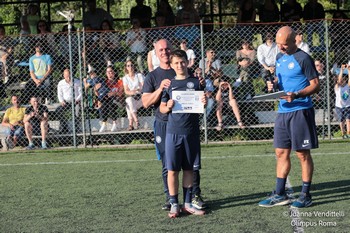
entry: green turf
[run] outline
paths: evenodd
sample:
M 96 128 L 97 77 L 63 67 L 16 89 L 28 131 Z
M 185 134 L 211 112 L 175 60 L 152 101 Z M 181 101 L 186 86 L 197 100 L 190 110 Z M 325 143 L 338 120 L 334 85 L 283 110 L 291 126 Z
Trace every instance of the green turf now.
M 164 200 L 162 192 L 161 169 L 160 162 L 155 159 L 154 149 L 127 150 L 115 149 L 99 149 L 33 152 L 27 153 L 0 153 L 0 232 L 211 232 L 294 232 L 287 207 L 261 208 L 256 204 L 274 188 L 275 176 L 275 161 L 272 144 L 248 144 L 250 145 L 214 146 L 202 148 L 202 193 L 210 207 L 205 216 L 186 216 L 175 219 L 168 219 L 167 213 L 160 208 Z M 350 226 L 350 177 L 349 158 L 350 144 L 334 142 L 332 143 L 322 143 L 319 149 L 313 151 L 315 168 L 312 190 L 314 205 L 309 208 L 300 210 L 302 224 L 317 225 L 304 228 L 304 232 L 349 232 Z M 290 178 L 295 190 L 300 192 L 300 167 L 297 159 L 293 156 Z M 346 216 L 334 217 L 317 217 L 316 214 L 327 214 L 327 210 L 342 213 Z M 321 225 L 336 223 L 335 227 Z

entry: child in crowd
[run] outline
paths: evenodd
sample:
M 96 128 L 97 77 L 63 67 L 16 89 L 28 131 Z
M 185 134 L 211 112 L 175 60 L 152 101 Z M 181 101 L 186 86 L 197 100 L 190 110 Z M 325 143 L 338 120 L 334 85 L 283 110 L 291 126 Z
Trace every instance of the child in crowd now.
M 342 136 L 342 138 L 349 138 L 350 136 L 350 82 L 350 65 L 347 65 L 343 64 L 340 69 L 337 82 L 334 89 L 335 91 L 336 99 L 335 104 L 337 117 L 340 122 L 340 128 Z M 343 77 L 343 72 L 346 68 L 348 72 L 348 80 L 345 75 Z M 344 127 L 346 121 L 346 134 Z
M 89 77 L 84 79 L 84 83 L 85 89 L 92 88 L 94 88 L 94 91 L 98 99 L 98 108 L 102 107 L 101 106 L 101 101 L 106 97 L 109 92 L 110 91 L 104 78 L 98 77 L 96 73 L 94 68 L 91 66 L 89 66 L 88 70 L 87 74 L 88 72 Z

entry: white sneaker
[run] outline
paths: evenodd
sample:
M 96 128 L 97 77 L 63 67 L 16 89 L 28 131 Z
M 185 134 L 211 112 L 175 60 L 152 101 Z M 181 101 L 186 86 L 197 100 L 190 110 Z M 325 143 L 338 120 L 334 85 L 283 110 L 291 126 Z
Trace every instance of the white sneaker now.
M 111 132 L 113 132 L 117 130 L 117 124 L 115 123 L 113 123 L 111 130 Z
M 100 132 L 105 132 L 107 127 L 106 123 L 102 123 L 102 125 L 99 131 Z

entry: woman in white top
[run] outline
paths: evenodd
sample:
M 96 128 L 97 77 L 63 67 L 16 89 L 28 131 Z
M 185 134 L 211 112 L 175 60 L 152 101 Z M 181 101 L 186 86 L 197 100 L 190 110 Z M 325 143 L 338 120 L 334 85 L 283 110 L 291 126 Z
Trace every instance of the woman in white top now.
M 160 64 L 159 58 L 156 56 L 155 49 L 155 45 L 157 41 L 153 42 L 153 44 L 154 48 L 150 51 L 148 53 L 147 60 L 148 68 L 149 72 L 150 72 L 156 69 Z
M 338 116 L 338 121 L 340 121 L 340 127 L 341 133 L 343 138 L 349 138 L 350 136 L 350 66 L 348 65 L 343 64 L 340 69 L 340 73 L 339 73 L 337 82 L 335 86 L 335 91 L 336 99 L 335 103 L 337 118 Z M 348 73 L 348 79 L 347 81 L 345 77 L 343 77 L 343 70 L 346 69 L 347 67 Z M 346 134 L 344 127 L 346 121 Z
M 182 39 L 180 43 L 180 49 L 186 52 L 188 61 L 188 68 L 190 68 L 194 65 L 196 56 L 193 50 L 188 48 L 187 47 L 187 43 L 188 43 L 187 39 Z
M 136 73 L 135 70 L 133 62 L 129 60 L 125 63 L 124 68 L 125 76 L 123 77 L 123 81 L 124 91 L 127 97 L 126 100 L 126 109 L 129 122 L 129 125 L 128 130 L 138 129 L 139 125 L 137 114 L 137 110 L 142 107 L 141 95 L 141 91 L 143 86 L 144 80 L 145 77 L 140 73 Z M 135 128 L 134 125 L 134 121 L 135 123 Z

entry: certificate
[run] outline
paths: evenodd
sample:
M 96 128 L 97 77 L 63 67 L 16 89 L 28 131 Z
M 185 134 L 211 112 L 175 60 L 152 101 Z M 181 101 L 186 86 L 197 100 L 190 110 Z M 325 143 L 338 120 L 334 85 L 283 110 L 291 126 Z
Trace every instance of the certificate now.
M 174 105 L 172 109 L 172 113 L 204 113 L 204 106 L 202 102 L 202 98 L 204 94 L 204 91 L 173 91 L 172 94 L 172 98 L 174 101 Z

